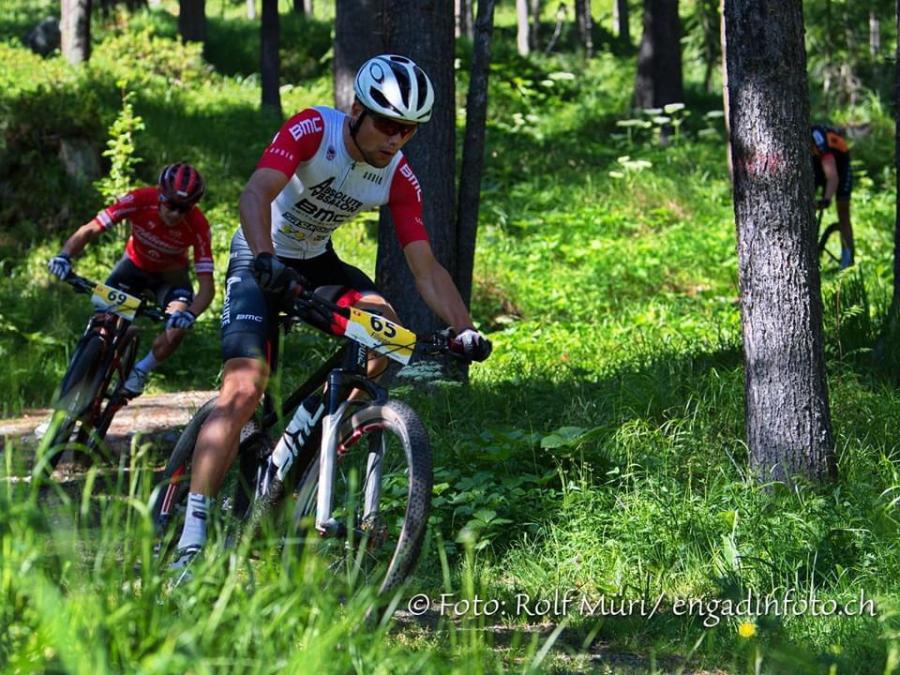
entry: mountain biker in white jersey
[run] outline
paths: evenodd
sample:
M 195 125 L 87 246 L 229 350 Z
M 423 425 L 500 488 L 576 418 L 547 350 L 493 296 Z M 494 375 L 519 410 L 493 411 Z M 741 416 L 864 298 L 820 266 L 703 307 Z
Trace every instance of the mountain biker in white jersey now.
M 334 286 L 345 288 L 338 304 L 352 304 L 397 322 L 396 313 L 364 272 L 341 261 L 332 248 L 331 233 L 362 210 L 386 204 L 392 215 L 397 236 L 421 297 L 455 332 L 464 353 L 475 361 L 488 358 L 491 342 L 476 330 L 466 307 L 448 272 L 434 257 L 422 219 L 422 196 L 419 183 L 400 149 L 414 136 L 418 124 L 429 121 L 434 101 L 433 86 L 423 70 L 404 56 L 382 55 L 368 60 L 359 70 L 354 82 L 355 99 L 349 115 L 325 106 L 303 110 L 285 122 L 263 154 L 239 199 L 241 226 L 233 237 L 222 318 L 223 380 L 216 404 L 199 434 L 193 457 L 188 509 L 173 568 L 184 568 L 205 544 L 207 512 L 236 456 L 241 428 L 252 417 L 265 390 L 275 356 L 277 341 L 277 311 L 299 274 L 310 288 Z M 292 458 L 278 458 L 269 466 L 270 490 L 278 491 Z M 324 409 L 318 401 L 309 402 L 307 431 L 312 429 Z M 369 375 L 381 373 L 386 363 L 384 357 L 369 362 Z

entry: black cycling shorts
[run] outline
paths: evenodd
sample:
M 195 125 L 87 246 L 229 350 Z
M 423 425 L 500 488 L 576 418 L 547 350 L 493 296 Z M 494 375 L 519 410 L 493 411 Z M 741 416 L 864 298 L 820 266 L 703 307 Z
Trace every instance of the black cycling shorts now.
M 835 161 L 838 174 L 838 187 L 835 195 L 836 201 L 849 201 L 852 190 L 852 172 L 849 155 L 834 153 Z M 815 176 L 815 183 L 816 187 L 825 187 L 827 181 L 821 165 L 821 160 L 814 156 L 813 159 L 813 165 Z
M 278 309 L 276 299 L 263 292 L 257 283 L 252 271 L 254 256 L 242 232 L 239 228 L 232 239 L 226 281 L 226 286 L 221 325 L 223 362 L 235 358 L 247 358 L 264 359 L 274 369 L 277 352 Z M 279 260 L 299 272 L 307 281 L 312 289 L 327 286 L 347 287 L 365 294 L 373 293 L 381 295 L 375 284 L 363 271 L 340 260 L 330 243 L 323 254 L 310 259 L 298 259 L 279 256 Z
M 145 290 L 153 294 L 161 307 L 165 309 L 169 303 L 177 301 L 183 302 L 189 305 L 193 300 L 194 295 L 190 278 L 187 268 L 181 268 L 159 272 L 150 272 L 139 269 L 126 255 L 116 265 L 111 272 L 105 283 L 118 289 L 140 297 Z

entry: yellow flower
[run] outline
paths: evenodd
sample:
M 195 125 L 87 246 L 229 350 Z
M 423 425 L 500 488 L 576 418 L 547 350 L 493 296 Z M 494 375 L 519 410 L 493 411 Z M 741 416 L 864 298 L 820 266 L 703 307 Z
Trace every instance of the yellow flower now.
M 742 621 L 738 626 L 738 634 L 743 638 L 750 638 L 756 636 L 757 631 L 755 624 L 749 621 Z

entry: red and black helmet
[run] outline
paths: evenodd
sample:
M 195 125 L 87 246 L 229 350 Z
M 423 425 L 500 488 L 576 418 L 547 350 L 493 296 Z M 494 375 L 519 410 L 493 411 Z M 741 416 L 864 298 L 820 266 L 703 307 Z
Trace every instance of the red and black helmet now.
M 160 174 L 159 181 L 159 187 L 162 197 L 174 206 L 184 208 L 192 206 L 201 199 L 205 191 L 205 183 L 200 173 L 193 167 L 186 163 L 175 163 L 164 167 Z

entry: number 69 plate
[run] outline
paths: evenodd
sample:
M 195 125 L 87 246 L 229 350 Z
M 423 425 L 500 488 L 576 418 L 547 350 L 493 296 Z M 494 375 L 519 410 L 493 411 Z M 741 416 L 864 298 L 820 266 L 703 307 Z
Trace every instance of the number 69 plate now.
M 137 309 L 140 307 L 141 300 L 136 297 L 117 289 L 113 288 L 99 282 L 95 287 L 91 300 L 95 307 L 100 310 L 110 312 L 131 321 L 135 319 Z
M 351 307 L 344 335 L 380 353 L 405 365 L 409 363 L 416 340 L 415 334 L 407 329 L 380 316 Z

